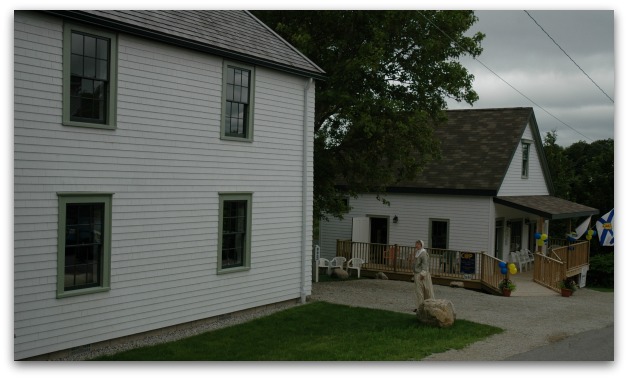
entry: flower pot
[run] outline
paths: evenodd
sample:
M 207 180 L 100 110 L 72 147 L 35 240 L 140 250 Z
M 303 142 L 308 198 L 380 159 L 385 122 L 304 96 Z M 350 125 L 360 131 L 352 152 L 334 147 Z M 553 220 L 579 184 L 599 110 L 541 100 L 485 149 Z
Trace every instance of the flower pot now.
M 510 297 L 511 293 L 511 290 L 509 289 L 502 289 L 502 292 L 503 296 L 508 297 Z
M 573 291 L 571 289 L 565 288 L 561 288 L 561 296 L 566 297 L 570 297 L 572 295 Z

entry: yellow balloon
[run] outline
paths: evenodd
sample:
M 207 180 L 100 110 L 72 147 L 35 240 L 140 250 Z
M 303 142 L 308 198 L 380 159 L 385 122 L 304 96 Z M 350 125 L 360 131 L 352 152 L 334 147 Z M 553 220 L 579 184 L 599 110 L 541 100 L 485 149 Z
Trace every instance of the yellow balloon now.
M 593 235 L 593 230 L 591 229 L 588 230 L 588 235 L 591 236 Z
M 509 271 L 511 275 L 512 273 L 513 275 L 517 273 L 517 269 L 513 264 L 513 267 L 510 267 Z
M 543 240 L 539 239 L 538 241 L 537 239 L 537 246 L 543 246 L 544 244 Z
M 509 270 L 512 270 L 514 267 L 516 270 L 516 267 L 514 263 L 509 263 L 508 266 Z
M 545 234 L 542 234 L 541 238 L 544 242 L 548 237 L 548 235 L 544 233 Z
M 585 240 L 591 240 L 592 239 L 592 235 L 587 234 L 585 238 L 587 239 Z

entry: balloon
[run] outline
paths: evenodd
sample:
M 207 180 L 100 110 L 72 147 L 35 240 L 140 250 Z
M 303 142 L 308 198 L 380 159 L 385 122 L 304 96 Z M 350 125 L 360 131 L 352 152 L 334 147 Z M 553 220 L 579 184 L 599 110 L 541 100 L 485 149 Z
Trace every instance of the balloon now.
M 548 237 L 547 234 L 543 233 L 541 236 L 541 238 L 544 242 Z
M 514 267 L 510 267 L 509 272 L 512 274 L 516 274 L 517 272 L 517 268 L 513 266 Z
M 506 266 L 510 269 L 513 269 L 511 268 L 516 267 L 514 263 L 510 263 Z
M 501 269 L 501 273 L 505 275 L 505 273 L 506 275 L 508 271 L 506 267 L 502 267 Z
M 538 240 L 541 238 L 541 233 L 538 232 L 534 234 L 535 239 Z
M 591 229 L 588 230 L 588 235 L 591 236 L 593 235 L 594 231 Z
M 586 235 L 586 240 L 591 240 L 592 239 L 592 235 Z
M 596 236 L 597 234 L 596 230 L 593 230 L 593 232 L 592 236 Z
M 501 262 L 500 260 L 499 265 L 500 268 L 504 268 L 506 267 L 506 263 L 505 262 Z
M 543 246 L 544 243 L 543 240 L 539 239 L 537 241 L 537 246 Z

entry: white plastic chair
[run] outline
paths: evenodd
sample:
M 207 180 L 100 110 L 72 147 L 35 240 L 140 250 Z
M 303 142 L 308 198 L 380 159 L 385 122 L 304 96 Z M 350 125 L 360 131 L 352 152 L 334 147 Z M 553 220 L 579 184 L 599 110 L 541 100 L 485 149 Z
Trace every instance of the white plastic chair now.
M 362 266 L 365 262 L 363 259 L 359 258 L 351 258 L 347 263 L 347 271 L 348 271 L 350 276 L 350 272 L 349 270 L 357 270 L 357 277 L 360 278 L 361 264 Z
M 531 262 L 528 256 L 527 252 L 523 251 L 516 251 L 512 253 L 514 259 L 516 263 L 518 263 L 519 268 L 518 266 L 519 271 L 524 272 L 530 269 L 531 263 Z
M 317 269 L 322 268 L 326 268 L 327 275 L 331 274 L 330 273 L 331 267 L 330 261 L 327 259 L 323 258 L 319 258 L 317 264 Z
M 330 266 L 329 271 L 331 272 L 333 269 L 338 268 L 343 269 L 344 267 L 344 263 L 346 262 L 346 258 L 338 256 L 337 256 L 330 261 Z
M 526 249 L 525 252 L 527 253 L 529 260 L 533 265 L 534 262 L 534 253 L 528 249 Z

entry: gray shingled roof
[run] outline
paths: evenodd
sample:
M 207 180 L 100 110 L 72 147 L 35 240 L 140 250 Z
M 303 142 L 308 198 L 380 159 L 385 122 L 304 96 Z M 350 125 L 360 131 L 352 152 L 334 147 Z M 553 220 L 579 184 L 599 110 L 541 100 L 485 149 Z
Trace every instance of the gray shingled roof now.
M 158 40 L 219 55 L 281 70 L 309 77 L 324 78 L 325 72 L 264 24 L 247 11 L 239 10 L 170 10 L 166 11 L 154 10 L 99 10 L 83 11 L 46 11 L 60 16 Z
M 388 190 L 390 192 L 435 192 L 442 193 L 451 192 L 470 193 L 496 196 L 526 127 L 529 122 L 538 139 L 538 131 L 532 107 L 518 108 L 451 110 L 447 111 L 448 121 L 435 129 L 435 137 L 440 140 L 442 159 L 428 164 L 420 176 L 415 181 L 403 183 Z
M 594 215 L 600 212 L 596 209 L 566 200 L 546 195 L 540 196 L 502 196 L 494 198 L 494 202 L 500 204 L 542 216 L 550 220 L 570 218 L 575 218 Z

